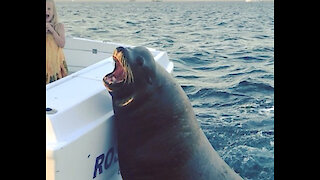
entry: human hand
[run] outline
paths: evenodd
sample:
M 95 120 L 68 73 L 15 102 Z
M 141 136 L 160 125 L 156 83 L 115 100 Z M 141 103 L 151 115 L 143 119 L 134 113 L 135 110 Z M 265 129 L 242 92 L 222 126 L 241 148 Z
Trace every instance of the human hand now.
M 54 30 L 53 27 L 51 23 L 46 23 L 46 33 L 51 32 L 51 34 Z

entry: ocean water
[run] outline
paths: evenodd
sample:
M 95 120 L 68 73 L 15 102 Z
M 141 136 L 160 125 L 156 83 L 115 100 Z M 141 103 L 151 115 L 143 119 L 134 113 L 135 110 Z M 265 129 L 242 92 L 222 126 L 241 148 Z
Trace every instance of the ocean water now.
M 175 65 L 173 75 L 187 94 L 192 104 L 200 126 L 217 152 L 230 166 L 246 180 L 267 180 L 274 179 L 274 6 L 273 2 L 174 2 L 148 3 L 134 2 L 130 3 L 116 2 L 101 3 L 57 2 L 56 4 L 60 21 L 65 24 L 66 35 L 70 36 L 109 41 L 138 46 L 139 45 L 166 51 Z

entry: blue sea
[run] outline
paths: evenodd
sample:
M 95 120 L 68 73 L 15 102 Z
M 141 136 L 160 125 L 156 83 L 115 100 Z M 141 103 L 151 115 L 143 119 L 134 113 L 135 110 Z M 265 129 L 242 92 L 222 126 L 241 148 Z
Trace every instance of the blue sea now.
M 180 83 L 190 100 L 196 114 L 199 124 L 214 148 L 229 165 L 246 180 L 269 180 L 274 179 L 274 2 L 161 2 L 157 3 L 147 2 L 95 2 L 88 3 L 72 2 L 56 2 L 59 19 L 65 25 L 66 35 L 69 36 L 108 41 L 137 46 L 145 46 L 166 51 L 175 65 L 173 73 L 174 78 Z

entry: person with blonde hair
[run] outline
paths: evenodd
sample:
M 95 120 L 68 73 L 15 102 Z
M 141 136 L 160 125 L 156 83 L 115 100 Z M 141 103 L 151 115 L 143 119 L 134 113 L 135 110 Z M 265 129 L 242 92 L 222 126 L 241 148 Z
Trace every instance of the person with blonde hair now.
M 46 84 L 50 83 L 64 77 L 68 75 L 68 69 L 63 50 L 65 43 L 65 33 L 64 26 L 62 23 L 58 22 L 58 18 L 54 0 L 46 0 Z

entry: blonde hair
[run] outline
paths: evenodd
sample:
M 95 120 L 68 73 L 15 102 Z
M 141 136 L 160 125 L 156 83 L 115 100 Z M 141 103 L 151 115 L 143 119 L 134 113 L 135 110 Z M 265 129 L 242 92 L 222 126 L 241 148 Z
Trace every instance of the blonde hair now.
M 58 23 L 58 17 L 55 4 L 54 0 L 46 0 L 46 3 L 51 2 L 53 6 L 53 17 L 51 21 L 51 24 L 52 22 L 54 29 Z

